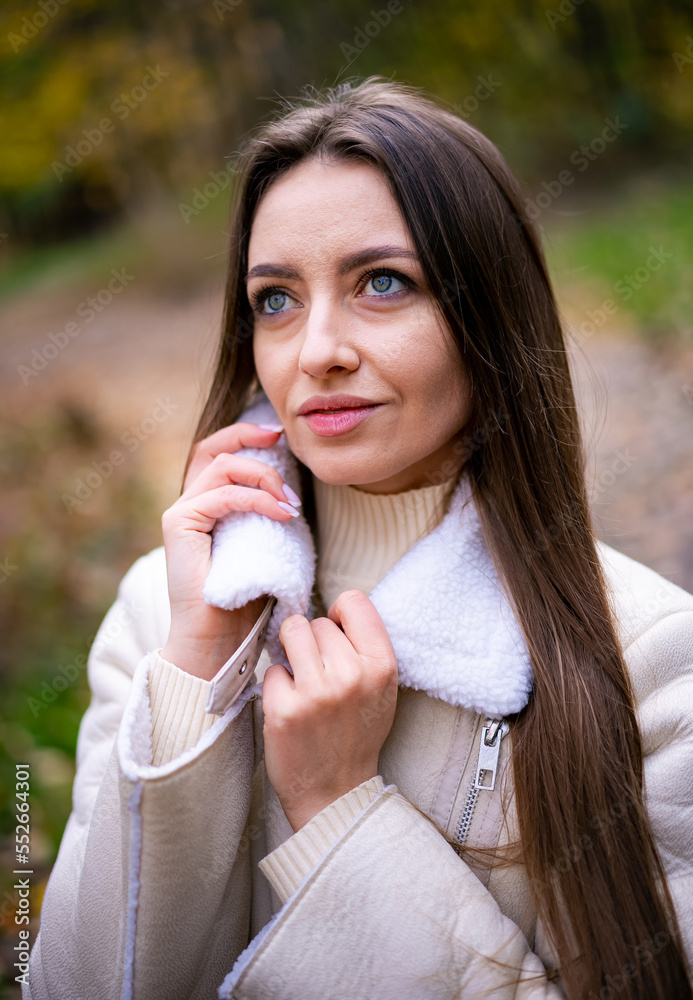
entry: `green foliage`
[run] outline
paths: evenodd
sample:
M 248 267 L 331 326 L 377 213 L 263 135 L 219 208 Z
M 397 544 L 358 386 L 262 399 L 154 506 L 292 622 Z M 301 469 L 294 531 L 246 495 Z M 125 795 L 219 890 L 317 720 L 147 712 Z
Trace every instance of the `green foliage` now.
M 12 873 L 16 822 L 15 765 L 28 764 L 30 768 L 30 805 L 33 938 L 41 899 L 71 807 L 71 792 L 78 727 L 90 699 L 85 664 L 93 636 L 115 594 L 119 580 L 135 558 L 159 543 L 158 515 L 147 476 L 135 457 L 82 508 L 70 509 L 60 497 L 74 489 L 74 472 L 105 456 L 112 445 L 111 437 L 90 412 L 65 397 L 62 402 L 27 412 L 25 404 L 8 404 L 0 438 L 0 469 L 5 487 L 0 525 L 0 546 L 2 601 L 0 605 L 0 681 L 4 695 L 0 701 L 0 841 L 5 862 L 0 879 L 0 942 L 6 959 L 17 939 L 12 921 L 16 903 Z
M 332 84 L 350 77 L 381 73 L 425 87 L 473 119 L 501 145 L 515 167 L 531 181 L 598 134 L 606 117 L 620 115 L 629 127 L 608 156 L 623 163 L 636 156 L 687 158 L 693 124 L 693 14 L 689 2 L 670 0 L 654 9 L 643 1 L 611 0 L 523 2 L 516 0 L 432 0 L 423 5 L 397 0 L 367 8 L 353 0 L 306 4 L 288 0 L 281 4 L 249 0 L 157 0 L 142 6 L 121 0 L 43 0 L 43 6 L 8 0 L 0 42 L 0 79 L 5 99 L 0 116 L 5 148 L 0 164 L 0 224 L 22 239 L 68 235 L 111 213 L 136 212 L 158 192 L 185 192 L 207 171 L 220 168 L 242 132 L 272 108 L 258 97 L 297 93 L 304 84 Z
M 579 321 L 611 300 L 620 315 L 619 326 L 623 324 L 648 337 L 669 336 L 693 338 L 693 189 L 687 179 L 665 176 L 634 179 L 618 191 L 594 193 L 592 199 L 585 199 L 583 212 L 556 214 L 546 221 L 550 265 L 559 285 L 564 303 Z M 613 323 L 616 312 L 612 312 L 608 322 Z
M 143 472 L 134 459 L 83 511 L 67 506 L 60 497 L 74 489 L 73 471 L 103 457 L 112 443 L 90 414 L 67 401 L 56 410 L 5 424 L 0 462 L 5 483 L 4 518 L 0 528 L 0 550 L 4 558 L 3 598 L 0 625 L 3 641 L 0 651 L 0 673 L 5 694 L 0 705 L 0 774 L 2 834 L 7 835 L 13 825 L 10 794 L 15 762 L 37 762 L 37 784 L 32 800 L 34 826 L 43 840 L 45 860 L 53 857 L 70 807 L 63 783 L 70 783 L 78 726 L 89 700 L 84 662 L 99 623 L 114 597 L 118 581 L 136 557 L 158 543 L 157 517 Z M 56 782 L 56 761 L 67 763 Z

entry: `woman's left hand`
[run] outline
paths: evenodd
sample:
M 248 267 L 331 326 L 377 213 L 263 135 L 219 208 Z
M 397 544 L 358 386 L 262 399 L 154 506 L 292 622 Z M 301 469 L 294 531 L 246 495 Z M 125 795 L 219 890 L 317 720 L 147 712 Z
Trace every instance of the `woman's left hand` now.
M 264 742 L 266 773 L 295 832 L 327 805 L 378 772 L 379 753 L 392 725 L 396 705 L 398 676 L 395 652 L 380 615 L 368 597 L 362 591 L 352 590 L 342 593 L 329 609 L 328 618 L 309 619 L 294 614 L 283 621 L 279 635 L 293 672 L 293 679 L 282 664 L 274 664 L 266 670 L 263 682 Z

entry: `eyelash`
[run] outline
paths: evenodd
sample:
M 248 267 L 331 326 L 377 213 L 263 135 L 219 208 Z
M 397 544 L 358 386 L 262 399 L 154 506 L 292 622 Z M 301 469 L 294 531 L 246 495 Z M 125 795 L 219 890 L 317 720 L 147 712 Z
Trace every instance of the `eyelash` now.
M 364 279 L 370 279 L 381 276 L 393 276 L 402 282 L 408 290 L 414 287 L 414 283 L 412 279 L 403 274 L 398 271 L 391 268 L 380 267 L 367 270 L 359 276 L 357 283 L 360 286 Z M 399 293 L 391 293 L 393 296 Z
M 366 279 L 370 280 L 373 278 L 381 276 L 393 276 L 399 280 L 404 284 L 406 289 L 410 289 L 414 287 L 414 283 L 411 278 L 394 269 L 381 267 L 367 270 L 358 276 L 357 287 Z M 259 312 L 260 308 L 266 299 L 272 294 L 278 293 L 285 294 L 290 296 L 290 292 L 278 286 L 270 285 L 259 288 L 249 296 L 251 307 L 254 312 Z M 393 296 L 398 294 L 396 291 Z

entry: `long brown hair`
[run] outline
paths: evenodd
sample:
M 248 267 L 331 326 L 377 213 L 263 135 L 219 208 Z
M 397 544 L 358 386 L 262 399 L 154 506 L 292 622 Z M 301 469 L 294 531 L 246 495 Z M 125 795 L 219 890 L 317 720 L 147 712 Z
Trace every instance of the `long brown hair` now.
M 693 997 L 675 914 L 644 806 L 642 749 L 627 670 L 612 619 L 588 507 L 580 431 L 559 316 L 537 232 L 526 215 L 519 185 L 498 149 L 476 129 L 414 88 L 373 77 L 289 102 L 248 140 L 239 159 L 223 336 L 212 387 L 194 442 L 237 420 L 258 386 L 252 355 L 252 314 L 245 290 L 249 235 L 256 207 L 266 189 L 284 170 L 309 157 L 365 160 L 382 169 L 410 231 L 430 289 L 454 337 L 470 378 L 473 408 L 468 430 L 484 429 L 465 459 L 486 540 L 527 642 L 536 679 L 530 700 L 513 727 L 512 760 L 522 855 L 537 908 L 560 966 L 561 979 L 569 1000 L 581 1000 L 619 979 L 619 996 L 649 1000 Z M 663 941 L 654 961 L 646 945 Z M 310 510 L 309 479 L 304 474 L 304 487 Z M 596 837 L 594 820 L 604 820 Z

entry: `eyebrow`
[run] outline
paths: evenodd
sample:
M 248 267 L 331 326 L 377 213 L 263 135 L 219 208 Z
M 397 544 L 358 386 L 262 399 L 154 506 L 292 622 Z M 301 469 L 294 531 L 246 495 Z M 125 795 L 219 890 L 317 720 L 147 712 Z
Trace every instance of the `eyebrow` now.
M 346 275 L 355 269 L 385 258 L 406 258 L 419 261 L 418 254 L 407 248 L 389 245 L 373 247 L 348 255 L 341 260 L 338 270 L 339 275 Z M 299 280 L 301 276 L 299 271 L 293 268 L 275 264 L 258 264 L 249 270 L 246 276 L 246 280 L 256 277 L 270 277 Z

